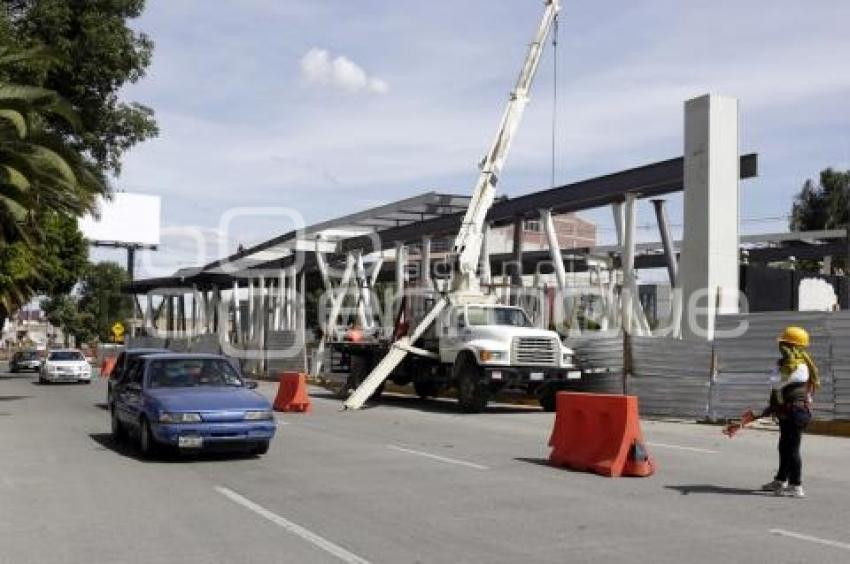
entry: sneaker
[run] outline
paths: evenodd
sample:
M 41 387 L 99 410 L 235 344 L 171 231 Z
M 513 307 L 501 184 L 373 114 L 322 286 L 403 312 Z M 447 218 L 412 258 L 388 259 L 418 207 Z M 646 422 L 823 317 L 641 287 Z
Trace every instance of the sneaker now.
M 805 493 L 801 485 L 796 485 L 794 486 L 787 486 L 782 489 L 775 492 L 777 496 L 778 495 L 789 497 L 798 498 L 805 498 Z
M 787 486 L 787 482 L 782 481 L 773 479 L 772 481 L 762 485 L 761 490 L 771 492 L 778 492 L 784 490 Z

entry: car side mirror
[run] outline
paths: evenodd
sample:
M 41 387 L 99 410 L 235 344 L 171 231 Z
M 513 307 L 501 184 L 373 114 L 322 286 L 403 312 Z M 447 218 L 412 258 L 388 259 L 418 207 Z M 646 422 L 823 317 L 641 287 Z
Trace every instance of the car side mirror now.
M 247 389 L 255 389 L 258 387 L 258 383 L 256 381 L 252 380 L 246 380 L 244 383 L 244 387 Z

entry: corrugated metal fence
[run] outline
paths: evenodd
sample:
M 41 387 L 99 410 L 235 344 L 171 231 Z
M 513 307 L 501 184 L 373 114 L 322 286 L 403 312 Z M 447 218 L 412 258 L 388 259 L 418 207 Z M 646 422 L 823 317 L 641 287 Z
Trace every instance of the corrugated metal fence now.
M 744 409 L 766 406 L 770 387 L 770 375 L 778 357 L 776 338 L 787 325 L 798 325 L 807 329 L 812 337 L 811 352 L 818 366 L 822 387 L 815 397 L 814 415 L 821 419 L 850 419 L 850 312 L 821 313 L 773 312 L 719 317 L 716 325 L 718 336 L 713 343 L 649 337 L 635 337 L 628 340 L 610 335 L 568 340 L 584 370 L 583 379 L 569 383 L 569 390 L 602 393 L 627 393 L 639 396 L 642 414 L 658 416 L 719 419 L 739 416 Z M 624 378 L 624 361 L 630 359 L 631 372 Z

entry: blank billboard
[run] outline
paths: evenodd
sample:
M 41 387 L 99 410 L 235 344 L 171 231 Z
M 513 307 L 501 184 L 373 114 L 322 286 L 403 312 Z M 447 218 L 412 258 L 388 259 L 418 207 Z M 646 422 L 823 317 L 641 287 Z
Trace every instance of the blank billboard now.
M 115 243 L 148 246 L 157 246 L 160 242 L 160 218 L 161 200 L 159 196 L 120 192 L 114 194 L 112 199 L 108 201 L 101 200 L 99 205 L 100 219 L 87 216 L 79 220 L 79 227 L 84 236 L 92 243 Z

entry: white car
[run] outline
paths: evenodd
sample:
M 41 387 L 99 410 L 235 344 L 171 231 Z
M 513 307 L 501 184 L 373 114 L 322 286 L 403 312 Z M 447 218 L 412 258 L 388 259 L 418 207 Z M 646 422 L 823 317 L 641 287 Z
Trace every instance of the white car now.
M 91 366 L 81 351 L 72 349 L 49 351 L 41 367 L 39 378 L 39 383 L 60 382 L 76 382 L 91 383 L 92 375 Z

